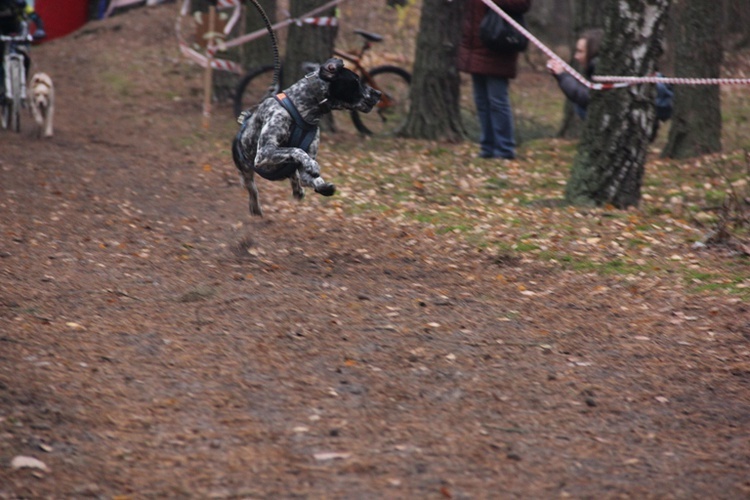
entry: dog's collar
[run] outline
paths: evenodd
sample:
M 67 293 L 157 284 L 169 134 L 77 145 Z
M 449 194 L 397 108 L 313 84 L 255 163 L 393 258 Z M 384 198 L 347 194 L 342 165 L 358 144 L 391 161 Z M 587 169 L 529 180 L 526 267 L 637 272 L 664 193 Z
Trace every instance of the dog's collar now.
M 318 88 L 321 94 L 322 93 L 324 97 L 318 102 L 318 106 L 320 110 L 321 114 L 326 114 L 332 111 L 332 107 L 330 106 L 329 99 L 327 96 L 328 92 L 328 83 L 319 78 L 318 79 Z M 310 79 L 314 78 L 319 77 L 319 71 L 314 71 L 305 75 L 304 79 Z

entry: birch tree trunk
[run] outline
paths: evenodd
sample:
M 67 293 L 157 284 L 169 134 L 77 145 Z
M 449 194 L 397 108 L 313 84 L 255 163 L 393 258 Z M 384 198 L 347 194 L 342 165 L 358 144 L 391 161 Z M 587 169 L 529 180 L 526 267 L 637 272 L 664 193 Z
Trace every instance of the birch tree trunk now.
M 420 22 L 410 96 L 411 107 L 405 124 L 399 135 L 406 137 L 426 139 L 442 139 L 455 142 L 463 139 L 465 131 L 461 118 L 459 103 L 460 87 L 460 75 L 456 65 L 458 47 L 460 42 L 463 1 L 455 0 L 424 0 Z
M 655 87 L 651 85 L 639 85 L 616 90 L 593 91 L 579 148 L 566 186 L 565 197 L 567 202 L 578 205 L 612 205 L 619 208 L 639 205 L 645 161 L 650 135 L 655 119 Z M 605 21 L 605 35 L 597 68 L 597 75 L 648 75 L 653 73 L 662 50 L 662 41 L 670 0 L 606 0 Z

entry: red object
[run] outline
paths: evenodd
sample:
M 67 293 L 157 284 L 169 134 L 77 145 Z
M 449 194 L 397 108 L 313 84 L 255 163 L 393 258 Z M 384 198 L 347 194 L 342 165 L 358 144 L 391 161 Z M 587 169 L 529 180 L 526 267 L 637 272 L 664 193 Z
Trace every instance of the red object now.
M 78 29 L 86 23 L 88 19 L 88 10 L 89 0 L 36 0 L 34 3 L 36 12 L 42 19 L 47 36 L 44 40 L 45 41 L 64 36 Z

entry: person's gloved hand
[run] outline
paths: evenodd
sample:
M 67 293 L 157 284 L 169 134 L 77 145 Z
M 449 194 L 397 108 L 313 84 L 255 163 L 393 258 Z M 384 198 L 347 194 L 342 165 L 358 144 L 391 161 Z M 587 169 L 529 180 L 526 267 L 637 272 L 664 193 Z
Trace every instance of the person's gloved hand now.
M 46 32 L 43 30 L 45 29 L 36 29 L 33 35 L 34 40 L 40 40 L 46 37 Z

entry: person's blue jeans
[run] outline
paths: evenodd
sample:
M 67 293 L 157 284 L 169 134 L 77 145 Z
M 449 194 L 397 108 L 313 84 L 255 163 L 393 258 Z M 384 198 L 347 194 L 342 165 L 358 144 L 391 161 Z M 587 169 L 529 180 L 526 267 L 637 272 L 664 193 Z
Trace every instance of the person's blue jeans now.
M 509 79 L 484 75 L 472 74 L 473 90 L 476 107 L 481 129 L 480 142 L 480 156 L 484 158 L 505 158 L 510 159 L 515 158 L 514 124 L 508 89 L 509 85 Z

